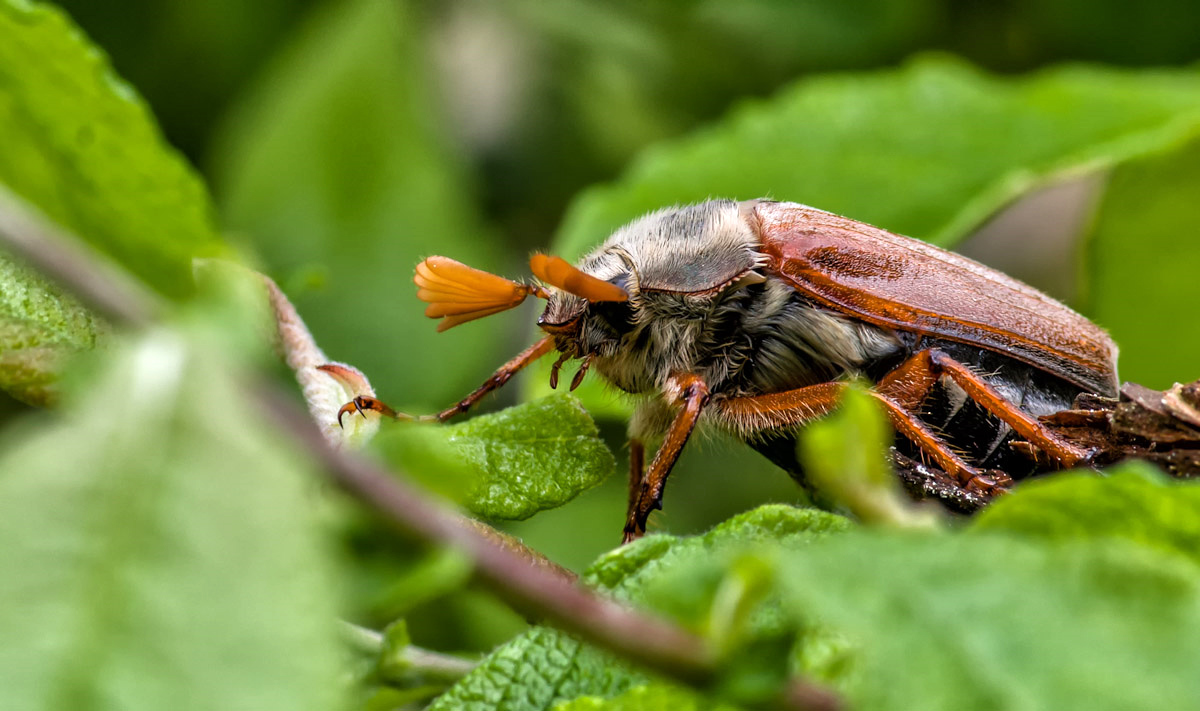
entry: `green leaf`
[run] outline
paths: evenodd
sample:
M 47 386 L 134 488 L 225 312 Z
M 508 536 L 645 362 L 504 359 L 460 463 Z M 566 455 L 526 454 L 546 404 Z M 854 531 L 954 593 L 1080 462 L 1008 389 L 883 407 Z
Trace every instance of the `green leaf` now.
M 312 488 L 305 463 L 263 426 L 242 397 L 238 368 L 203 344 L 215 340 L 159 330 L 120 350 L 83 396 L 52 419 L 47 415 L 7 431 L 0 461 L 0 568 L 11 573 L 0 577 L 0 707 L 16 709 L 254 709 L 258 711 L 327 711 L 340 705 L 341 687 L 332 569 L 317 527 Z
M 817 620 L 844 634 L 857 648 L 854 675 L 841 683 L 848 707 L 870 709 L 1054 708 L 1077 709 L 1183 708 L 1200 698 L 1200 679 L 1191 668 L 1200 651 L 1200 577 L 1192 564 L 1129 544 L 1076 542 L 1064 545 L 981 534 L 968 536 L 848 535 L 781 556 L 779 566 L 786 608 L 798 620 Z
M 1200 301 L 1200 211 L 1195 198 L 1200 192 L 1200 131 L 1189 140 L 1119 166 L 1113 172 L 1089 234 L 1084 272 L 1089 314 L 1108 330 L 1121 347 L 1121 377 L 1156 388 L 1167 388 L 1174 382 L 1189 382 L 1200 377 L 1200 330 L 1196 326 L 1196 306 Z
M 13 196 L 114 259 L 161 292 L 176 297 L 190 293 L 192 257 L 221 252 L 207 194 L 193 171 L 165 142 L 147 108 L 134 91 L 113 74 L 107 60 L 59 10 L 43 4 L 0 0 L 0 136 L 4 137 L 0 160 L 0 210 L 25 209 L 8 204 Z M 57 400 L 57 376 L 70 356 L 94 348 L 107 328 L 75 300 L 0 253 L 0 387 L 29 404 L 48 405 Z
M 786 545 L 800 547 L 850 529 L 852 524 L 844 517 L 815 509 L 775 504 L 762 506 L 729 519 L 701 536 L 683 537 L 652 535 L 617 549 L 599 558 L 586 572 L 588 581 L 623 598 L 640 600 L 647 583 L 671 568 L 685 567 L 693 561 L 710 557 L 721 551 L 737 550 L 768 542 L 781 542 Z
M 926 56 L 893 71 L 820 76 L 801 80 L 769 100 L 745 104 L 712 127 L 646 151 L 615 183 L 584 192 L 570 207 L 553 250 L 567 258 L 577 257 L 636 216 L 661 207 L 719 197 L 746 199 L 764 196 L 807 204 L 941 245 L 952 245 L 1011 200 L 1067 174 L 1096 171 L 1173 144 L 1200 125 L 1200 73 L 1193 70 L 1126 71 L 1083 67 L 1057 68 L 1018 78 L 992 76 L 944 56 Z M 627 407 L 602 391 L 596 383 L 588 383 L 578 392 L 596 416 L 627 414 Z M 544 374 L 528 381 L 527 393 L 535 397 L 546 390 Z M 1125 298 L 1125 289 L 1109 289 L 1109 299 Z M 1164 228 L 1158 234 L 1180 234 Z
M 1109 471 L 1105 477 L 1089 472 L 1066 473 L 1027 482 L 986 509 L 972 521 L 971 530 L 988 533 L 1010 532 L 1054 542 L 1119 539 L 1157 550 L 1181 555 L 1200 564 L 1200 483 L 1172 480 L 1151 465 L 1141 462 L 1129 462 Z
M 471 711 L 541 711 L 581 696 L 611 697 L 646 681 L 645 676 L 562 632 L 538 626 L 506 644 L 487 657 L 480 666 L 436 701 L 431 711 L 465 708 Z M 642 603 L 650 586 L 670 571 L 690 567 L 748 545 L 779 540 L 801 546 L 849 528 L 849 522 L 840 516 L 815 510 L 771 504 L 733 518 L 700 537 L 683 538 L 661 535 L 649 536 L 601 557 L 586 573 L 587 582 L 621 599 Z
M 59 224 L 108 255 L 163 293 L 177 298 L 191 292 L 191 258 L 223 251 L 212 221 L 212 209 L 203 185 L 189 166 L 165 143 L 146 105 L 127 84 L 114 75 L 108 61 L 58 9 L 39 3 L 0 0 L 0 134 L 5 138 L 0 157 L 0 181 Z
M 435 489 L 452 497 L 474 514 L 491 519 L 521 520 L 541 511 L 563 505 L 582 492 L 601 483 L 614 469 L 614 460 L 589 415 L 572 395 L 557 394 L 452 426 L 412 426 L 404 424 L 383 430 L 375 442 L 387 458 Z
M 587 192 L 574 203 L 558 236 L 557 250 L 574 257 L 634 217 L 660 207 L 718 196 L 745 199 L 765 196 L 804 203 L 942 245 L 959 239 L 1010 200 L 1066 171 L 1092 170 L 1149 152 L 1178 139 L 1200 124 L 1200 72 L 1175 70 L 1137 72 L 1085 67 L 1058 68 L 1019 78 L 992 77 L 957 60 L 935 55 L 923 57 L 895 71 L 826 76 L 802 80 L 766 102 L 747 104 L 714 127 L 645 153 L 617 183 Z
M 59 398 L 57 379 L 65 364 L 74 356 L 93 349 L 107 332 L 107 326 L 74 298 L 32 271 L 0 254 L 0 387 L 22 402 L 42 406 L 54 404 Z
M 558 703 L 585 695 L 614 696 L 639 683 L 644 683 L 644 678 L 609 656 L 579 642 L 565 633 L 542 627 L 536 627 L 520 635 L 493 652 L 476 668 L 430 706 L 428 711 L 546 711 Z
M 215 161 L 216 190 L 228 222 L 251 240 L 330 358 L 352 364 L 368 375 L 383 400 L 406 411 L 440 408 L 458 400 L 524 345 L 502 335 L 527 331 L 514 325 L 532 323 L 528 312 L 498 315 L 439 334 L 414 295 L 413 270 L 419 259 L 438 252 L 483 269 L 520 274 L 527 271 L 515 255 L 506 267 L 492 236 L 483 226 L 463 166 L 448 146 L 436 94 L 430 87 L 424 61 L 426 32 L 411 4 L 380 0 L 324 3 L 262 76 L 222 130 Z

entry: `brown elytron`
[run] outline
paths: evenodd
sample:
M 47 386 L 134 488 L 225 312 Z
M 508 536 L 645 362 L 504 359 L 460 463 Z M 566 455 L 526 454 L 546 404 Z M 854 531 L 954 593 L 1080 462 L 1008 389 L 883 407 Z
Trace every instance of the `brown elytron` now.
M 769 268 L 821 304 L 877 325 L 936 336 L 1006 353 L 1035 367 L 1057 374 L 1092 392 L 1113 391 L 1116 387 L 1116 347 L 1102 330 L 1071 309 L 1022 283 L 961 256 L 924 243 L 819 210 L 798 210 L 786 203 L 759 202 L 754 209 L 765 252 L 771 257 Z
M 1091 453 L 1059 438 L 1037 418 L 1068 408 L 1082 392 L 1116 394 L 1116 347 L 1102 330 L 1060 303 L 992 269 L 924 243 L 802 205 L 758 200 L 740 203 L 720 200 L 655 212 L 625 226 L 575 266 L 553 256 L 534 255 L 530 268 L 543 285 L 524 285 L 435 256 L 418 265 L 418 296 L 431 304 L 426 314 L 444 319 L 439 330 L 512 307 L 532 294 L 549 300 L 538 324 L 548 335 L 503 366 L 476 391 L 435 417 L 441 421 L 465 411 L 530 363 L 555 349 L 561 353 L 550 373 L 553 386 L 565 361 L 580 360 L 572 389 L 591 368 L 617 388 L 641 397 L 630 430 L 630 490 L 624 540 L 642 536 L 649 513 L 660 506 L 666 479 L 695 427 L 707 424 L 742 438 L 805 483 L 794 453 L 795 429 L 835 408 L 848 376 L 872 377 L 874 391 L 911 455 L 927 458 L 971 491 L 995 492 L 1029 471 L 1031 451 L 1039 466 L 1063 467 L 1086 463 Z M 387 407 L 377 402 L 355 401 L 342 413 Z M 645 468 L 645 445 L 659 445 Z

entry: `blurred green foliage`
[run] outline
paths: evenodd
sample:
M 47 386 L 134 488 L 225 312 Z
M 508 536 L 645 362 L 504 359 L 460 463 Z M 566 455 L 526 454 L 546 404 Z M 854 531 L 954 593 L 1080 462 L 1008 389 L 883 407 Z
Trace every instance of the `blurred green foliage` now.
M 0 568 L 10 572 L 0 582 L 0 706 L 7 708 L 182 709 L 245 708 L 249 698 L 261 709 L 333 710 L 343 698 L 334 621 L 339 609 L 332 552 L 318 525 L 307 464 L 284 446 L 269 427 L 253 418 L 232 416 L 246 409 L 236 374 L 245 366 L 220 350 L 211 330 L 189 327 L 178 331 L 162 329 L 120 344 L 62 416 L 46 414 L 5 431 L 0 453 Z
M 568 0 L 128 1 L 61 3 L 142 96 L 114 76 L 104 55 L 58 11 L 20 0 L 0 0 L 0 184 L 164 294 L 187 298 L 192 257 L 236 250 L 283 285 L 329 355 L 364 369 L 387 402 L 423 413 L 451 404 L 533 338 L 531 306 L 437 335 L 412 295 L 411 266 L 434 251 L 516 277 L 535 246 L 574 256 L 641 211 L 711 196 L 797 200 L 943 244 L 958 243 L 1005 208 L 1054 182 L 1087 178 L 1102 186 L 1068 231 L 1080 240 L 1071 260 L 1042 272 L 1078 273 L 1085 288 L 1078 304 L 1118 338 L 1124 376 L 1156 387 L 1197 378 L 1200 161 L 1200 7 L 1193 2 L 869 0 L 849 2 Z M 0 582 L 0 649 L 9 651 L 0 705 L 149 709 L 186 698 L 197 707 L 335 708 L 341 688 L 331 622 L 338 613 L 378 627 L 404 614 L 415 642 L 442 650 L 496 651 L 437 703 L 439 708 L 577 709 L 709 706 L 712 699 L 665 684 L 547 627 L 532 626 L 468 583 L 469 571 L 456 552 L 418 550 L 299 478 L 305 469 L 246 411 L 228 338 L 178 325 L 166 341 L 109 341 L 105 324 L 55 287 L 0 254 L 0 387 L 30 403 L 49 404 L 66 357 L 109 342 L 59 415 L 15 423 L 27 410 L 0 403 L 6 446 L 0 456 L 0 569 L 23 571 Z M 797 669 L 837 684 L 858 708 L 1014 706 L 1181 707 L 1196 697 L 1195 676 L 1177 666 L 1197 653 L 1194 487 L 1126 470 L 1106 480 L 1076 475 L 1022 488 L 963 532 L 899 533 L 886 529 L 855 533 L 847 519 L 807 509 L 754 504 L 806 501 L 787 477 L 743 446 L 719 439 L 689 444 L 655 523 L 671 531 L 599 558 L 587 579 L 615 595 L 671 613 L 727 655 L 719 696 L 753 702 Z M 486 516 L 517 517 L 571 502 L 509 527 L 534 547 L 579 571 L 618 541 L 626 494 L 621 476 L 593 487 L 613 466 L 589 418 L 562 396 L 438 430 L 417 454 L 394 429 L 379 448 Z M 818 429 L 808 453 L 835 469 L 861 471 L 859 498 L 878 493 L 870 409 L 858 408 Z M 612 449 L 619 451 L 626 403 L 589 378 L 582 393 Z M 544 371 L 504 390 L 489 407 L 544 388 Z M 362 709 L 385 708 L 403 697 L 370 687 Z M 453 480 L 459 444 L 476 453 Z M 199 166 L 215 197 L 172 147 Z

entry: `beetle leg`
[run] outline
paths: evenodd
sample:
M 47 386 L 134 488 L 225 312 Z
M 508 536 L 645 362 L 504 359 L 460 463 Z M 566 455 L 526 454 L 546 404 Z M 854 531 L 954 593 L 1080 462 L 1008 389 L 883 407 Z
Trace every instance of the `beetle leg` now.
M 779 393 L 722 400 L 719 404 L 722 413 L 747 430 L 766 429 L 801 425 L 828 414 L 837 406 L 847 384 L 840 382 L 828 382 Z M 883 406 L 897 432 L 915 444 L 942 469 L 952 475 L 967 489 L 991 493 L 1006 483 L 983 474 L 962 459 L 925 424 L 889 395 L 875 391 L 869 391 Z
M 437 421 L 445 421 L 468 410 L 490 393 L 504 385 L 518 372 L 542 356 L 554 349 L 554 341 L 552 336 L 546 336 L 538 341 L 503 365 L 478 388 L 469 394 L 455 405 L 440 412 L 431 418 Z
M 882 379 L 877 387 L 879 391 L 893 397 L 908 410 L 915 410 L 942 375 L 947 376 L 967 393 L 969 397 L 990 413 L 1013 428 L 1020 436 L 1040 449 L 1061 466 L 1069 467 L 1088 462 L 1090 453 L 1059 438 L 1037 419 L 1021 410 L 965 365 L 936 349 L 928 349 L 915 354 Z
M 661 509 L 661 501 L 665 482 L 692 432 L 709 397 L 708 385 L 697 376 L 688 374 L 671 378 L 671 385 L 679 390 L 675 400 L 684 404 L 673 420 L 644 477 L 640 477 L 639 488 L 636 498 L 631 490 L 630 505 L 624 530 L 623 544 L 644 536 L 646 522 L 653 509 Z M 631 489 L 634 477 L 631 452 Z

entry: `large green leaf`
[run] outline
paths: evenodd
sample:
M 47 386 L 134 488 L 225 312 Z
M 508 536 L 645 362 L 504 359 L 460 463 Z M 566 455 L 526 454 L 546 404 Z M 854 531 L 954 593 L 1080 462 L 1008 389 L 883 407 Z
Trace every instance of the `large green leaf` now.
M 235 367 L 195 338 L 159 330 L 122 349 L 77 402 L 67 404 L 55 419 L 45 416 L 7 432 L 0 464 L 0 615 L 0 708 L 29 710 L 254 709 L 258 711 L 327 711 L 338 707 L 341 688 L 332 577 L 325 542 L 318 536 L 312 489 L 304 464 L 249 412 Z
M 221 247 L 213 225 L 211 206 L 203 185 L 188 165 L 166 145 L 147 107 L 131 88 L 112 73 L 107 60 L 58 9 L 38 3 L 0 0 L 0 157 L 0 181 L 58 223 L 117 260 L 133 273 L 169 296 L 190 294 L 192 257 L 220 253 Z
M 610 697 L 646 681 L 646 676 L 556 630 L 538 626 L 496 650 L 481 665 L 448 691 L 431 707 L 436 711 L 465 708 L 475 711 L 544 711 L 556 704 L 584 696 Z M 688 538 L 657 535 L 649 536 L 600 558 L 586 573 L 588 582 L 619 598 L 633 602 L 644 602 L 648 590 L 666 573 L 721 558 L 726 552 L 775 540 L 801 547 L 847 529 L 850 524 L 842 517 L 815 510 L 776 505 L 765 506 L 731 519 L 704 535 Z
M 592 419 L 574 397 L 562 393 L 450 426 L 417 426 L 404 423 L 383 429 L 373 444 L 382 449 L 386 457 L 436 490 L 446 493 L 473 513 L 484 518 L 514 520 L 525 519 L 540 511 L 563 505 L 582 492 L 601 483 L 614 469 L 614 458 L 602 440 Z
M 1001 498 L 972 520 L 971 529 L 983 532 L 1010 532 L 1055 541 L 1072 541 L 1111 538 L 1129 541 L 1150 548 L 1180 554 L 1200 564 L 1200 483 L 1171 480 L 1151 465 L 1141 462 L 1129 462 L 1101 477 L 1090 472 L 1068 473 L 1022 484 L 1018 495 Z
M 1084 274 L 1089 314 L 1107 328 L 1121 348 L 1121 378 L 1157 388 L 1167 388 L 1174 382 L 1189 382 L 1200 377 L 1200 335 L 1196 308 L 1200 301 L 1200 207 L 1195 199 L 1200 193 L 1200 131 L 1186 141 L 1121 165 L 1113 171 L 1089 236 Z
M 800 620 L 817 620 L 843 633 L 856 646 L 856 673 L 841 685 L 849 706 L 860 709 L 1083 709 L 1184 708 L 1200 697 L 1200 680 L 1192 663 L 1200 652 L 1200 573 L 1179 558 L 1121 543 L 1076 542 L 1067 545 L 982 535 L 966 536 L 850 535 L 780 557 L 778 568 L 787 608 Z
M 215 165 L 217 192 L 230 223 L 258 247 L 270 271 L 295 304 L 319 342 L 332 358 L 354 364 L 369 376 L 385 401 L 404 408 L 438 409 L 460 398 L 524 345 L 502 336 L 528 313 L 498 315 L 439 335 L 416 298 L 412 269 L 421 258 L 437 252 L 482 268 L 503 271 L 491 233 L 483 229 L 463 168 L 448 147 L 436 98 L 425 77 L 423 29 L 409 4 L 380 0 L 327 3 L 275 62 L 226 125 Z M 512 273 L 526 271 L 514 262 Z
M 713 128 L 646 152 L 615 184 L 588 191 L 572 206 L 558 237 L 557 250 L 573 257 L 629 220 L 655 208 L 717 196 L 745 199 L 764 196 L 805 203 L 905 234 L 946 245 L 959 239 L 1006 202 L 1064 172 L 1099 168 L 1164 146 L 1200 124 L 1200 72 L 1176 70 L 1134 72 L 1084 67 L 1058 68 L 1019 78 L 993 77 L 948 57 L 928 56 L 895 71 L 826 76 L 802 80 L 766 102 L 747 104 Z

